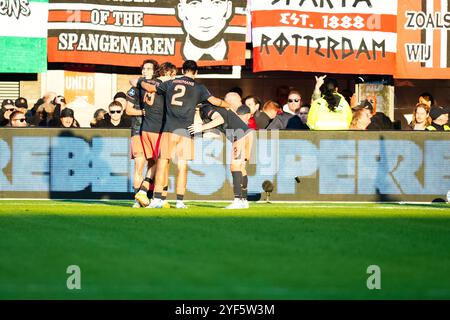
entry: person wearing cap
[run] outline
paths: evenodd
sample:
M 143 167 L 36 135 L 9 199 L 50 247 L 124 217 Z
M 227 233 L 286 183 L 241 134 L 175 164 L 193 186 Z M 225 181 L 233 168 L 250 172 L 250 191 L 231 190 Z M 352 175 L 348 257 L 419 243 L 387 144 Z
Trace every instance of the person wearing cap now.
M 431 107 L 430 112 L 429 114 L 432 120 L 432 123 L 425 129 L 428 131 L 450 131 L 450 128 L 448 124 L 449 118 L 449 112 L 447 108 L 445 107 Z
M 65 108 L 61 111 L 60 116 L 60 122 L 59 127 L 64 128 L 75 128 L 79 127 L 74 117 L 74 112 L 72 109 L 68 108 Z
M 118 92 L 114 95 L 113 100 L 114 101 L 119 101 L 125 110 L 127 103 L 127 95 L 123 92 Z
M 390 118 L 382 112 L 377 112 L 376 104 L 377 106 L 376 96 L 369 96 L 359 104 L 352 109 L 353 113 L 352 122 L 350 125 L 350 129 L 355 130 L 361 129 L 362 126 L 364 126 L 364 123 L 357 124 L 357 121 L 363 121 L 367 119 L 362 120 L 363 117 L 368 115 L 360 112 L 356 117 L 355 114 L 359 109 L 366 109 L 370 111 L 370 123 L 365 129 L 371 131 L 394 130 L 394 125 Z M 360 119 L 355 119 L 355 117 Z
M 20 97 L 15 100 L 15 106 L 17 110 L 24 113 L 26 117 L 27 122 L 29 125 L 32 121 L 32 118 L 31 111 L 27 109 L 29 108 L 27 99 L 23 97 Z
M 49 122 L 49 126 L 54 127 L 59 127 L 61 123 L 61 113 L 66 107 L 66 100 L 64 96 L 60 95 L 58 95 L 52 100 L 52 104 L 56 107 L 54 107 L 53 117 L 50 123 Z
M 10 116 L 16 109 L 14 101 L 11 99 L 4 99 L 1 106 L 0 115 L 0 127 L 6 126 L 8 125 L 10 120 Z
M 28 110 L 28 104 L 27 99 L 23 98 L 24 97 L 20 97 L 15 100 L 15 106 L 17 109 L 25 114 Z
M 43 97 L 38 100 L 30 111 L 30 113 L 33 118 L 32 122 L 35 126 L 46 127 L 51 124 L 55 107 L 52 101 L 58 95 L 54 92 L 46 92 Z

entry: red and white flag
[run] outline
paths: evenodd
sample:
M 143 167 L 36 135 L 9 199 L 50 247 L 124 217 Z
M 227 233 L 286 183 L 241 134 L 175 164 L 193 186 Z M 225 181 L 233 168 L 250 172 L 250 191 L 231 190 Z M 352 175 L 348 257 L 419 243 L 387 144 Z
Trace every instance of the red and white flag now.
M 48 62 L 65 62 L 127 66 L 139 66 L 144 59 L 155 59 L 159 62 L 169 61 L 179 66 L 187 59 L 198 61 L 200 66 L 227 65 L 245 65 L 245 40 L 247 29 L 246 0 L 208 0 L 198 1 L 176 0 L 49 0 L 48 47 Z
M 396 19 L 397 11 L 397 0 L 251 0 L 254 71 L 283 70 L 318 72 L 365 74 L 393 74 L 395 67 L 395 56 L 397 49 Z
M 398 26 L 398 50 L 395 77 L 400 78 L 429 79 L 450 79 L 450 48 L 449 44 L 450 28 L 450 0 L 403 0 L 399 3 Z

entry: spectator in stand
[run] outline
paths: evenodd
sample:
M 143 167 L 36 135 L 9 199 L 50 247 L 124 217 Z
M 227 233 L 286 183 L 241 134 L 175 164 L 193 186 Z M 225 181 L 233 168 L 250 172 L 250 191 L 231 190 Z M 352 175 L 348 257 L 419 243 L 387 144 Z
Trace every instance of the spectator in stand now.
M 29 110 L 28 109 L 29 106 L 28 105 L 27 99 L 23 97 L 20 97 L 15 100 L 15 104 L 16 110 L 17 110 L 25 114 L 28 126 L 29 125 L 31 124 L 33 119 L 32 118 Z
M 243 92 L 242 88 L 241 88 L 237 86 L 232 88 L 227 92 L 232 92 L 236 93 L 241 97 L 243 96 Z
M 52 121 L 50 125 L 50 126 L 55 127 L 61 126 L 60 125 L 61 121 L 60 120 L 62 110 L 64 110 L 66 106 L 66 100 L 64 96 L 60 95 L 58 95 L 53 99 L 52 103 L 55 107 L 54 109 L 54 113 Z
M 367 128 L 371 122 L 372 114 L 370 109 L 362 107 L 359 107 L 353 114 L 352 123 L 351 121 L 350 128 L 352 130 L 367 130 Z
M 24 97 L 20 97 L 16 99 L 14 104 L 15 104 L 16 109 L 21 112 L 25 114 L 27 113 L 28 109 L 28 104 L 27 99 L 23 98 Z
M 409 126 L 411 130 L 426 130 L 427 127 L 431 125 L 432 121 L 432 120 L 429 113 L 430 112 L 430 108 L 427 104 L 419 103 L 418 103 L 414 109 L 412 120 Z
M 114 101 L 116 101 L 120 102 L 123 107 L 125 108 L 127 103 L 127 97 L 125 93 L 123 92 L 117 92 L 113 98 Z
M 285 85 L 284 85 L 276 88 L 276 100 L 273 102 L 275 102 L 281 106 L 284 106 L 287 102 L 289 93 L 291 90 L 291 88 Z
M 42 127 L 46 127 L 51 126 L 54 120 L 53 118 L 55 107 L 53 103 L 54 98 L 57 96 L 55 92 L 47 92 L 44 96 L 37 101 L 34 106 L 30 111 L 30 117 L 32 120 L 33 125 Z
M 449 111 L 447 107 L 431 107 L 430 112 L 430 116 L 432 120 L 432 123 L 425 129 L 428 131 L 450 131 L 450 128 L 448 124 L 449 118 Z
M 447 106 L 443 108 L 447 111 L 448 117 L 449 119 L 450 117 L 450 106 Z M 448 125 L 450 125 L 450 118 L 447 122 Z
M 314 92 L 313 97 L 313 102 L 308 117 L 307 125 L 312 130 L 348 130 L 352 119 L 352 111 L 348 103 L 343 96 L 338 93 L 338 85 L 336 79 L 326 79 L 324 82 L 325 77 L 316 77 L 317 84 L 323 81 L 323 85 L 319 86 L 323 97 L 314 100 L 314 97 L 317 96 L 317 92 Z
M 350 105 L 351 105 L 352 99 L 352 98 L 355 93 L 354 93 L 349 89 L 343 89 L 341 93 L 349 104 Z
M 300 92 L 296 90 L 291 90 L 288 95 L 288 98 L 287 103 L 283 106 L 282 110 L 285 114 L 286 113 L 293 115 L 296 115 L 300 109 L 302 100 Z
M 272 100 L 268 100 L 264 105 L 262 111 L 256 116 L 255 117 L 256 124 L 258 129 L 266 129 L 274 118 L 278 115 L 279 110 L 281 110 L 281 109 L 280 105 L 276 102 Z
M 129 117 L 123 117 L 124 109 L 122 105 L 119 101 L 112 101 L 108 107 L 109 113 L 105 115 L 104 119 L 98 122 L 98 128 L 131 128 L 131 122 Z
M 311 106 L 308 104 L 303 104 L 299 110 L 298 115 L 303 124 L 307 125 L 307 120 L 310 109 Z
M 10 121 L 10 116 L 16 109 L 14 101 L 10 99 L 4 99 L 1 106 L 0 115 L 0 127 L 3 127 L 8 125 Z
M 32 120 L 33 125 L 38 126 L 42 126 L 47 127 L 50 122 L 52 121 L 53 117 L 54 109 L 55 107 L 52 102 L 57 95 L 55 92 L 46 92 L 42 98 L 38 99 L 34 106 L 30 111 L 30 116 Z
M 236 112 L 238 108 L 242 105 L 242 99 L 240 95 L 238 93 L 229 91 L 225 96 L 224 101 L 225 101 L 231 105 L 231 109 L 235 112 Z
M 93 119 L 91 120 L 90 125 L 93 129 L 94 128 L 98 127 L 98 123 L 102 120 L 103 120 L 105 116 L 107 113 L 107 111 L 101 108 L 99 109 L 97 109 L 94 113 Z
M 266 129 L 273 130 L 282 130 L 286 129 L 295 130 L 308 130 L 308 127 L 301 120 L 298 113 L 301 107 L 301 96 L 299 92 L 293 89 L 288 96 L 288 103 L 283 108 L 283 112 L 277 115 L 269 125 Z
M 247 96 L 244 100 L 244 104 L 250 108 L 251 112 L 251 116 L 248 123 L 248 127 L 251 129 L 258 130 L 255 119 L 256 115 L 260 113 L 260 111 L 262 104 L 261 99 L 255 96 Z
M 428 105 L 429 109 L 434 106 L 435 106 L 435 102 L 434 98 L 430 93 L 426 92 L 425 92 L 421 94 L 418 99 L 418 103 L 419 103 L 423 104 Z
M 59 127 L 64 128 L 79 128 L 79 124 L 78 123 L 74 118 L 74 112 L 72 109 L 68 108 L 64 108 L 61 112 L 60 115 L 60 119 L 59 117 L 60 122 Z
M 381 112 L 375 112 L 377 103 L 376 101 L 376 97 L 372 96 L 369 96 L 358 105 L 351 110 L 355 112 L 362 108 L 370 110 L 371 115 L 371 119 L 370 123 L 367 127 L 367 130 L 371 131 L 394 130 L 394 125 L 390 118 Z
M 17 111 L 13 111 L 10 115 L 10 122 L 9 126 L 12 127 L 16 128 L 23 127 L 27 127 L 28 125 L 26 121 L 26 117 L 24 113 L 16 110 Z

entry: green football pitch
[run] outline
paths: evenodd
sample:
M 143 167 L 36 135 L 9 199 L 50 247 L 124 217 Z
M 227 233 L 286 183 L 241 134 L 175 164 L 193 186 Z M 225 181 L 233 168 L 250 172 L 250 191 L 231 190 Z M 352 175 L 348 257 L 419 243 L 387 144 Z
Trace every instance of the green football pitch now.
M 131 201 L 84 202 L 80 201 L 22 201 L 0 201 L 0 299 L 450 299 L 450 206 L 446 204 L 338 204 L 334 203 L 254 204 L 247 210 L 223 210 L 224 203 L 188 203 L 190 209 L 131 209 Z M 72 265 L 79 265 L 81 290 L 68 290 L 67 281 L 72 275 L 66 269 Z M 379 266 L 381 290 L 368 290 L 367 283 L 373 275 L 366 270 L 373 265 Z

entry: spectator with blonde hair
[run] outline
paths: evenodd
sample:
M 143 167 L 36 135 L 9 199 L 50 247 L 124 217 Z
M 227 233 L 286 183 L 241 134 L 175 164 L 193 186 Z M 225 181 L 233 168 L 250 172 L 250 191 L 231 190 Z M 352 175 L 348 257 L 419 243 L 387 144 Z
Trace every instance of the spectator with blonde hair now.
M 430 112 L 430 108 L 427 104 L 419 103 L 415 106 L 414 110 L 411 123 L 409 125 L 412 130 L 424 130 L 430 125 L 431 125 L 432 120 L 429 113 Z
M 370 109 L 366 108 L 358 108 L 353 114 L 352 120 L 350 126 L 350 130 L 367 130 L 367 128 L 371 122 L 372 115 Z

